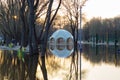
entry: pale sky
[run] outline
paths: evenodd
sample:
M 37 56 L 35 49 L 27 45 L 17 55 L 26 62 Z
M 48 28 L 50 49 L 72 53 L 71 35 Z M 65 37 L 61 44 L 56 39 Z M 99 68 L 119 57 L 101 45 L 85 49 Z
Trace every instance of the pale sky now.
M 85 7 L 84 5 L 82 11 L 83 9 L 83 13 L 85 13 L 85 14 L 87 18 L 87 19 L 91 19 L 93 17 L 110 18 L 112 18 L 116 16 L 120 15 L 120 0 L 88 0 L 85 5 Z

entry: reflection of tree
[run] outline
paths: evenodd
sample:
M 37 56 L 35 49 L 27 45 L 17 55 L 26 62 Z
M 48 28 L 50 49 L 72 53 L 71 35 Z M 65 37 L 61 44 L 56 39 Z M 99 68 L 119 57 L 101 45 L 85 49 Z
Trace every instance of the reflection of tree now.
M 30 63 L 28 59 L 29 59 L 27 54 L 26 56 L 25 54 L 25 59 L 24 57 L 25 61 L 24 62 L 21 60 L 19 60 L 16 54 L 16 52 L 10 51 L 4 51 L 0 53 L 0 80 L 8 79 L 9 80 L 30 80 L 30 79 L 29 75 L 31 71 L 29 71 L 27 66 L 25 65 L 28 65 Z M 69 58 L 58 58 L 54 56 L 49 55 L 46 60 L 46 66 L 48 74 L 48 75 L 53 77 L 55 76 L 59 76 L 64 78 L 64 80 L 67 80 L 68 78 L 69 75 L 70 77 L 69 70 L 70 66 L 69 66 L 71 62 L 70 56 Z M 73 70 L 73 73 L 72 73 L 74 77 L 70 78 L 73 80 L 77 80 L 75 78 L 75 74 Z M 82 79 L 85 75 L 86 71 L 82 71 Z M 41 79 L 39 80 L 43 80 L 43 78 L 40 74 L 39 76 L 41 76 Z M 40 63 L 41 65 L 41 60 Z M 51 78 L 50 80 L 52 80 Z
M 90 61 L 94 64 L 100 64 L 98 63 L 104 62 L 110 64 L 115 64 L 116 66 L 119 65 L 120 67 L 120 55 L 117 51 L 118 47 L 111 46 L 105 47 L 107 46 L 98 46 L 97 54 L 96 53 L 96 49 L 97 47 L 93 47 L 89 45 L 84 45 L 83 48 L 83 52 L 84 50 L 83 55 L 86 59 Z
M 4 78 L 8 79 L 9 80 L 25 80 L 25 76 L 24 78 L 25 74 L 25 66 L 23 62 L 18 60 L 17 55 L 15 55 L 15 53 L 9 51 L 5 51 L 2 53 L 0 53 L 2 57 L 1 56 L 2 60 L 0 63 L 0 80 L 4 80 Z
M 0 63 L 0 80 L 5 80 L 3 79 L 12 80 L 31 80 L 31 77 L 34 77 L 29 75 L 33 74 L 31 73 L 32 71 L 32 66 L 30 65 L 31 61 L 28 55 L 25 55 L 24 57 L 24 61 L 22 61 L 22 60 L 18 58 L 17 52 L 9 51 L 2 51 L 0 54 L 1 55 L 0 60 L 1 60 Z M 29 70 L 28 64 L 31 68 Z

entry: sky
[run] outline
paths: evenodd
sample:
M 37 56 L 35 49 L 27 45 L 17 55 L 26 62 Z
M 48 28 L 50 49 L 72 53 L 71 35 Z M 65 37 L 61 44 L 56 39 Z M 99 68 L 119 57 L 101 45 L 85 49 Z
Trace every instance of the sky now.
M 120 15 L 120 0 L 88 0 L 85 5 L 86 6 L 83 6 L 82 10 L 84 14 L 85 12 L 85 14 L 88 20 L 89 19 L 90 19 L 94 17 L 108 18 L 112 18 Z

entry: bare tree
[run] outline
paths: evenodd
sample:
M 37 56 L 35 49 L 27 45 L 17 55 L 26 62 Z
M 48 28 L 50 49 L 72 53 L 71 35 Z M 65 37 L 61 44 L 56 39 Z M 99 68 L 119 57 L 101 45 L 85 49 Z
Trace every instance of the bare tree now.
M 22 47 L 27 47 L 25 46 L 29 45 L 29 51 L 30 55 L 25 59 L 25 63 L 23 62 L 21 62 L 21 64 L 23 63 L 23 68 L 25 68 L 27 69 L 28 76 L 30 80 L 35 80 L 36 78 L 35 74 L 36 74 L 37 67 L 38 63 L 38 58 L 40 55 L 41 67 L 42 71 L 44 80 L 47 80 L 47 73 L 45 61 L 45 56 L 47 45 L 48 36 L 51 25 L 58 11 L 61 4 L 61 0 L 59 0 L 59 3 L 56 9 L 55 11 L 54 9 L 54 14 L 52 14 L 53 10 L 53 8 L 52 10 L 54 0 L 11 0 L 7 0 L 5 3 L 1 1 L 0 2 L 0 9 L 1 7 L 0 14 L 0 22 L 3 22 L 1 23 L 0 24 L 2 25 L 1 29 L 2 33 L 6 36 L 6 35 L 12 39 L 13 38 L 19 40 L 20 40 L 21 46 L 20 50 L 22 50 Z M 41 18 L 42 15 L 46 15 L 45 19 L 44 24 L 40 33 L 38 38 L 36 32 L 35 26 L 36 28 L 36 23 L 37 19 Z M 24 78 L 19 78 L 23 80 L 24 80 L 25 70 L 19 69 L 23 72 L 23 76 L 21 73 L 20 75 Z M 40 49 L 40 51 L 37 49 L 39 49 L 39 45 L 43 45 L 42 46 Z M 41 53 L 39 56 L 39 51 Z M 20 36 L 17 35 L 20 34 Z M 3 19 L 5 20 L 2 20 Z M 21 27 L 18 27 L 19 26 Z M 26 64 L 26 67 L 25 66 Z
M 54 0 L 50 0 L 49 3 L 46 16 L 44 24 L 44 26 L 41 33 L 39 38 L 42 42 L 43 43 L 42 46 L 41 61 L 42 62 L 41 67 L 43 74 L 44 79 L 47 80 L 47 73 L 45 65 L 45 56 L 47 45 L 48 36 L 51 25 L 58 11 L 61 4 L 61 0 L 59 0 L 59 3 L 57 8 L 53 16 L 52 16 L 51 12 L 52 14 L 52 8 Z M 44 33 L 43 31 L 44 29 Z M 40 39 L 40 37 L 41 37 L 41 38 Z
M 77 45 L 78 39 L 78 35 L 79 35 L 78 31 L 79 25 L 79 23 L 81 28 L 81 18 L 82 20 L 81 11 L 82 7 L 85 3 L 87 0 L 70 0 L 72 1 L 68 0 L 64 0 L 62 3 L 63 5 L 66 9 L 68 16 L 69 21 L 71 25 L 70 25 L 74 39 L 74 46 L 79 46 Z M 78 80 L 78 55 L 79 57 L 78 52 L 78 47 L 75 47 L 74 50 L 75 51 L 72 56 L 71 66 L 70 71 L 70 80 L 72 77 L 72 68 L 74 67 L 75 70 L 76 80 Z M 75 59 L 75 52 L 77 54 Z M 80 10 L 80 14 L 79 12 Z M 79 18 L 80 16 L 80 20 Z M 81 73 L 79 74 L 81 75 Z M 81 76 L 79 77 L 81 78 Z
M 36 41 L 40 40 L 38 41 L 43 41 L 39 44 L 42 45 L 41 52 L 40 57 L 41 55 L 41 65 L 40 63 L 41 67 L 41 68 L 43 75 L 44 80 L 45 80 L 49 79 L 47 77 L 47 72 L 45 62 L 45 56 L 47 45 L 48 36 L 49 30 L 54 19 L 59 9 L 61 2 L 61 0 L 60 1 L 56 10 L 53 16 L 51 15 L 52 11 L 52 8 L 54 0 L 50 0 L 43 5 L 42 5 L 41 9 L 40 9 L 38 8 L 39 0 L 28 0 L 27 3 L 28 1 L 29 16 L 29 38 L 28 36 L 29 42 L 28 40 L 29 44 L 29 49 L 30 55 L 33 55 L 31 56 L 30 57 L 30 62 L 29 66 L 30 64 L 29 68 L 33 71 L 30 73 L 30 77 L 32 77 L 29 79 L 33 80 L 35 79 L 35 75 L 37 67 L 38 61 L 38 53 L 39 55 L 38 50 L 38 42 Z M 47 6 L 48 3 L 48 6 L 45 20 L 43 29 L 42 30 L 40 34 L 40 36 L 41 37 L 37 38 L 35 27 L 35 24 L 36 18 L 40 12 L 40 11 L 41 10 L 46 6 Z M 37 11 L 39 9 L 39 10 L 36 14 L 36 9 Z

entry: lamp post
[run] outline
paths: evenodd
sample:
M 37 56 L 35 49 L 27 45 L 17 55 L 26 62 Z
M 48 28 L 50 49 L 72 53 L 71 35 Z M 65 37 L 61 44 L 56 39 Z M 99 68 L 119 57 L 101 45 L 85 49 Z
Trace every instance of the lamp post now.
M 82 6 L 80 6 L 80 20 L 79 24 L 80 22 L 79 27 L 80 30 L 79 31 L 80 37 L 78 34 L 79 40 L 79 44 L 80 52 L 82 52 L 82 47 L 81 42 L 82 38 L 81 40 L 82 36 L 82 27 L 81 29 L 82 23 Z
M 14 38 L 16 41 L 17 37 L 17 32 L 16 21 L 18 17 L 15 15 L 13 17 L 13 22 L 14 34 Z M 15 44 L 16 44 L 16 43 L 15 42 Z
M 13 19 L 15 19 L 16 21 L 17 18 L 16 14 L 15 16 L 14 14 Z
M 80 20 L 79 24 L 80 22 L 79 27 L 80 30 L 79 31 L 80 37 L 78 34 L 79 38 L 79 42 L 80 54 L 80 80 L 81 80 L 81 73 L 82 75 L 81 68 L 81 59 L 82 47 L 81 41 L 82 31 L 81 27 L 82 23 L 82 6 L 80 6 Z
M 80 7 L 79 11 L 80 9 L 79 14 L 80 12 L 79 16 L 80 15 L 79 19 L 80 17 L 79 22 L 79 30 L 80 28 L 79 32 L 80 36 L 78 34 L 79 39 L 79 43 L 77 44 L 79 44 L 80 54 L 80 80 L 81 80 L 81 73 L 82 75 L 81 68 L 81 62 L 82 58 L 81 60 L 82 47 L 81 40 L 82 42 L 82 8 L 87 0 L 81 0 L 80 2 L 80 6 L 78 7 Z

